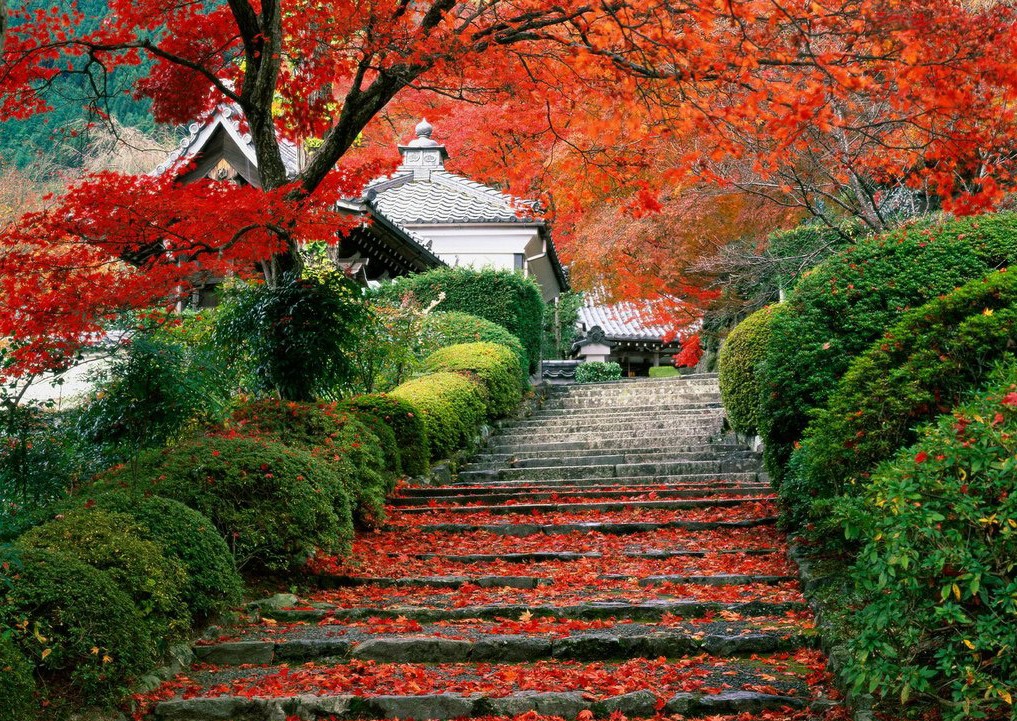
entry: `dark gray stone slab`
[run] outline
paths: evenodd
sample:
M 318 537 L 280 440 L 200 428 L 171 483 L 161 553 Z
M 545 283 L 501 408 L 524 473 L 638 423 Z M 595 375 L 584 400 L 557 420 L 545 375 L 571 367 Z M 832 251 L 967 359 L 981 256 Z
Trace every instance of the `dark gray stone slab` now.
M 393 638 L 387 637 L 367 640 L 361 643 L 354 648 L 351 654 L 353 658 L 395 663 L 412 662 L 420 663 L 425 662 L 441 663 L 467 661 L 473 645 L 468 641 L 438 638 L 414 637 Z
M 252 641 L 231 642 L 219 643 L 212 645 L 197 645 L 193 647 L 195 659 L 201 662 L 218 665 L 269 664 L 273 662 L 275 646 L 274 642 Z

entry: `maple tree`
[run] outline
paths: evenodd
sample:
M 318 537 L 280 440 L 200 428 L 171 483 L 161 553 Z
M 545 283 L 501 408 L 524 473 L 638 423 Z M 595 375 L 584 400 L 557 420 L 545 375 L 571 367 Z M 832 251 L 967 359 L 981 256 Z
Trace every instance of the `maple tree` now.
M 51 208 L 26 216 L 2 233 L 0 335 L 19 337 L 15 368 L 50 365 L 124 309 L 150 306 L 176 297 L 197 269 L 242 272 L 260 262 L 269 281 L 301 262 L 296 248 L 306 240 L 332 239 L 353 220 L 335 210 L 334 200 L 359 194 L 367 180 L 391 168 L 390 143 L 424 112 L 435 121 L 454 116 L 457 135 L 447 143 L 467 171 L 524 195 L 542 194 L 561 229 L 566 259 L 582 260 L 584 244 L 569 247 L 570 232 L 588 209 L 606 203 L 622 209 L 621 221 L 660 210 L 662 188 L 675 195 L 700 183 L 736 188 L 766 186 L 766 197 L 793 207 L 840 202 L 877 225 L 886 188 L 912 189 L 959 213 L 997 205 L 1014 183 L 1012 99 L 1017 80 L 1015 12 L 1012 7 L 950 0 L 834 0 L 804 4 L 758 0 L 655 2 L 496 0 L 480 4 L 452 0 L 309 3 L 304 0 L 232 0 L 222 3 L 111 0 L 109 19 L 87 33 L 76 10 L 11 11 L 0 68 L 0 116 L 17 118 L 47 111 L 47 87 L 59 73 L 84 73 L 96 95 L 103 95 L 108 69 L 150 61 L 153 67 L 135 91 L 151 98 L 157 121 L 190 122 L 226 102 L 241 109 L 257 156 L 262 188 L 176 183 L 174 177 L 96 173 L 73 185 Z M 288 178 L 279 146 L 285 141 L 300 142 L 319 139 L 300 173 Z M 670 296 L 692 293 L 699 285 L 669 271 Z M 660 264 L 678 270 L 687 258 L 664 252 Z

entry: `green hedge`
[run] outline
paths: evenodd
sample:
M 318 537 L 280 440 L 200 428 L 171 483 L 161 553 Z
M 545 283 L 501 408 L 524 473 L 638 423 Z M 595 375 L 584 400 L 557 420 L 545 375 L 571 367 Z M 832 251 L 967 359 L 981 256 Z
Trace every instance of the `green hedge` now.
M 407 293 L 412 293 L 418 301 L 426 305 L 438 300 L 443 292 L 445 297 L 436 308 L 440 311 L 457 311 L 477 316 L 498 324 L 520 339 L 526 351 L 529 373 L 536 372 L 541 355 L 542 319 L 545 305 L 539 288 L 533 280 L 515 272 L 490 269 L 442 268 L 399 279 L 381 290 L 382 297 L 394 302 Z
M 661 366 L 657 367 L 651 367 L 649 370 L 649 378 L 666 378 L 679 377 L 681 374 L 679 370 L 673 366 Z
M 35 700 L 35 684 L 33 668 L 13 641 L 6 635 L 0 634 L 0 706 L 0 721 L 24 721 L 28 719 L 36 718 L 39 705 Z
M 0 624 L 12 630 L 24 655 L 35 664 L 41 676 L 48 681 L 69 681 L 75 688 L 83 704 L 103 704 L 119 701 L 132 682 L 153 668 L 156 656 L 149 630 L 129 597 L 109 575 L 71 556 L 35 550 L 22 552 L 13 584 L 0 595 Z
M 580 364 L 576 369 L 575 380 L 578 383 L 590 383 L 620 380 L 622 376 L 622 370 L 620 365 L 615 362 L 604 362 L 592 361 Z
M 770 329 L 775 313 L 782 306 L 767 306 L 748 316 L 731 331 L 720 351 L 718 364 L 720 389 L 727 415 L 734 430 L 745 435 L 755 435 L 758 427 L 758 411 L 760 400 L 760 392 L 756 369 L 766 358 Z
M 859 241 L 857 245 L 841 251 L 804 275 L 790 294 L 781 313 L 773 320 L 766 361 L 760 375 L 762 387 L 759 429 L 766 443 L 766 462 L 772 477 L 779 484 L 795 443 L 799 441 L 813 409 L 822 407 L 853 359 L 890 327 L 903 313 L 1017 258 L 1017 213 L 965 218 L 936 225 L 916 226 Z
M 164 651 L 169 641 L 183 637 L 190 628 L 190 615 L 182 597 L 181 588 L 186 584 L 187 576 L 183 565 L 174 559 L 166 557 L 158 544 L 144 539 L 141 527 L 128 515 L 87 508 L 80 508 L 62 514 L 57 518 L 28 531 L 15 543 L 22 551 L 41 550 L 75 558 L 107 574 L 132 600 L 149 629 L 151 636 Z
M 425 360 L 426 372 L 454 372 L 467 373 L 478 378 L 486 390 L 486 404 L 489 418 L 500 418 L 513 411 L 522 398 L 519 383 L 520 367 L 517 357 L 509 348 L 491 342 L 478 342 L 455 345 L 438 350 Z
M 426 428 L 433 460 L 447 458 L 455 451 L 467 446 L 476 430 L 484 421 L 487 414 L 484 390 L 478 382 L 458 373 L 438 372 L 409 381 L 396 388 L 390 395 L 410 403 L 419 410 Z
M 182 563 L 187 571 L 187 580 L 180 590 L 196 622 L 214 617 L 242 600 L 243 584 L 228 546 L 207 517 L 177 501 L 157 496 L 140 496 L 121 493 L 107 493 L 85 501 L 94 503 L 96 508 L 129 515 L 138 523 L 144 536 L 160 545 L 165 555 Z
M 475 315 L 461 312 L 432 312 L 424 317 L 421 330 L 421 347 L 424 354 L 428 355 L 441 348 L 464 343 L 481 342 L 490 342 L 508 347 L 517 356 L 520 367 L 521 381 L 527 385 L 529 362 L 527 352 L 519 338 L 508 331 L 503 326 Z
M 364 394 L 346 401 L 341 405 L 360 417 L 370 416 L 382 421 L 392 429 L 398 447 L 400 464 L 403 472 L 411 476 L 425 475 L 429 467 L 429 446 L 425 424 L 414 406 L 406 401 L 388 394 Z
M 173 498 L 206 515 L 227 541 L 239 567 L 250 564 L 274 571 L 296 570 L 318 547 L 327 553 L 348 553 L 353 533 L 350 497 L 334 465 L 313 457 L 309 452 L 282 444 L 268 436 L 260 438 L 211 436 L 188 439 L 171 448 L 142 454 L 131 466 L 117 469 L 96 480 L 96 491 L 121 488 Z
M 1012 359 L 993 376 L 991 386 L 922 433 L 920 441 L 877 469 L 861 497 L 841 504 L 839 516 L 851 537 L 863 545 L 851 573 L 857 593 L 845 672 L 858 689 L 875 693 L 888 705 L 896 706 L 900 701 L 932 701 L 947 719 L 1008 718 L 1012 710 L 1010 695 L 1017 686 L 1017 600 L 1014 564 L 1017 556 L 1017 364 Z
M 398 459 L 392 457 L 394 448 L 384 449 L 378 436 L 352 414 L 334 403 L 306 403 L 265 399 L 244 404 L 233 413 L 232 421 L 239 432 L 256 435 L 267 434 L 285 445 L 310 452 L 314 457 L 332 465 L 353 501 L 353 511 L 359 526 L 371 527 L 383 521 L 385 497 L 394 486 L 395 474 L 387 468 L 398 463 Z
M 823 500 L 856 490 L 876 465 L 915 440 L 914 426 L 952 408 L 968 391 L 979 386 L 992 362 L 1017 346 L 1017 274 L 1001 271 L 971 283 L 908 314 L 850 366 L 825 410 L 818 411 L 791 463 L 785 483 L 779 489 L 787 520 L 795 527 L 828 518 L 828 504 Z

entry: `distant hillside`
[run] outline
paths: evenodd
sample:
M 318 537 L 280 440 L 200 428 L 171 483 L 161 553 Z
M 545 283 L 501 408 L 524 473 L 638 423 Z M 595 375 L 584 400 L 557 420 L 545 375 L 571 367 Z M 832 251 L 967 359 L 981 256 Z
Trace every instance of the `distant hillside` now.
M 87 109 L 87 79 L 80 75 L 63 74 L 55 81 L 47 96 L 49 103 L 55 108 L 51 112 L 25 120 L 0 121 L 0 165 L 12 165 L 21 169 L 43 156 L 52 165 L 67 168 L 76 168 L 82 164 L 82 152 L 89 140 L 80 132 L 95 116 Z M 101 108 L 123 125 L 137 128 L 148 135 L 157 129 L 150 116 L 150 100 L 135 100 L 131 94 L 135 81 L 146 68 L 116 68 L 106 80 L 112 96 Z M 98 25 L 108 12 L 107 0 L 78 0 L 77 6 L 86 17 L 81 26 L 86 30 Z M 62 0 L 25 0 L 28 9 L 47 8 L 64 5 Z

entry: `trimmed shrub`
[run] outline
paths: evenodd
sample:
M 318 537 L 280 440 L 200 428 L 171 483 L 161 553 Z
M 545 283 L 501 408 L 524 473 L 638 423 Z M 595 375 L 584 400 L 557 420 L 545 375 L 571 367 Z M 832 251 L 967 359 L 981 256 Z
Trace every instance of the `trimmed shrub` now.
M 361 417 L 369 416 L 380 420 L 390 426 L 395 436 L 402 471 L 411 476 L 418 476 L 427 473 L 429 466 L 429 446 L 425 424 L 414 406 L 406 401 L 388 394 L 364 394 L 343 402 L 342 406 Z
M 458 311 L 478 316 L 498 324 L 520 339 L 527 353 L 528 372 L 535 373 L 540 357 L 544 304 L 540 289 L 534 281 L 517 272 L 488 269 L 441 268 L 399 279 L 383 288 L 380 294 L 387 299 L 397 301 L 407 293 L 411 293 L 424 305 L 437 301 L 443 292 L 444 297 L 438 306 L 439 311 Z
M 478 382 L 458 373 L 438 372 L 404 383 L 390 394 L 411 404 L 421 413 L 427 432 L 432 458 L 439 459 L 446 458 L 455 451 L 465 447 L 484 420 L 487 412 L 484 399 L 484 390 Z
M 36 717 L 38 705 L 35 701 L 35 683 L 32 666 L 8 635 L 0 635 L 0 700 L 0 721 L 22 721 Z
M 828 518 L 829 498 L 854 490 L 879 463 L 915 440 L 914 426 L 952 408 L 969 390 L 979 387 L 994 359 L 1017 348 L 1017 274 L 1001 271 L 969 284 L 908 314 L 879 341 L 854 362 L 831 397 L 828 408 L 817 413 L 793 459 L 786 481 L 779 490 L 788 522 L 794 527 Z
M 800 278 L 780 313 L 772 322 L 767 357 L 759 376 L 762 387 L 759 428 L 766 442 L 765 456 L 771 477 L 779 484 L 795 443 L 800 440 L 813 408 L 821 408 L 852 361 L 906 312 L 1014 260 L 1017 256 L 1017 214 L 1001 214 L 960 219 L 936 225 L 913 226 L 878 237 L 869 237 L 827 259 Z
M 486 390 L 486 402 L 489 419 L 503 417 L 514 410 L 520 401 L 521 395 L 518 379 L 520 372 L 518 360 L 509 348 L 494 343 L 480 342 L 455 345 L 438 350 L 426 359 L 425 367 L 428 372 L 456 372 L 467 373 L 478 378 Z
M 143 620 L 150 628 L 151 636 L 162 645 L 165 641 L 181 637 L 190 629 L 190 617 L 180 591 L 188 579 L 183 564 L 165 556 L 159 545 L 143 538 L 143 531 L 131 516 L 88 508 L 78 508 L 28 531 L 15 544 L 23 550 L 41 550 L 71 556 L 106 573 L 133 601 Z
M 595 361 L 582 363 L 576 368 L 575 379 L 576 383 L 590 383 L 620 380 L 622 376 L 622 370 L 620 365 L 615 362 L 599 362 Z
M 1017 539 L 1017 364 L 1012 359 L 995 374 L 989 388 L 924 431 L 919 442 L 879 467 L 861 497 L 840 504 L 839 515 L 850 537 L 861 542 L 861 552 L 851 573 L 860 601 L 853 613 L 853 633 L 849 636 L 846 672 L 857 689 L 876 693 L 890 704 L 918 699 L 935 702 L 946 719 L 1009 718 L 1017 679 L 1017 581 L 1014 576 Z
M 250 564 L 274 571 L 295 570 L 319 548 L 328 554 L 348 553 L 352 538 L 352 518 L 350 497 L 334 465 L 314 457 L 307 451 L 280 443 L 271 437 L 208 437 L 192 438 L 166 450 L 145 452 L 130 466 L 116 469 L 96 481 L 96 490 L 125 488 L 175 499 L 207 516 L 225 539 L 239 567 Z
M 331 464 L 341 479 L 353 502 L 352 510 L 359 524 L 367 528 L 384 519 L 384 504 L 387 494 L 394 486 L 395 474 L 387 472 L 385 453 L 378 437 L 363 423 L 352 414 L 335 403 L 304 403 L 264 399 L 246 403 L 236 410 L 231 419 L 242 433 L 249 435 L 267 434 L 286 445 L 308 451 L 315 457 Z
M 421 347 L 424 354 L 428 355 L 441 348 L 465 343 L 482 342 L 496 343 L 507 347 L 515 354 L 519 361 L 521 382 L 528 386 L 528 377 L 529 361 L 527 352 L 519 338 L 497 323 L 464 312 L 433 312 L 424 316 L 421 331 Z
M 214 617 L 242 600 L 243 584 L 228 546 L 207 517 L 177 501 L 157 496 L 135 496 L 119 493 L 107 493 L 93 499 L 97 508 L 130 516 L 139 524 L 145 537 L 161 546 L 164 554 L 181 562 L 187 571 L 187 581 L 181 588 L 181 592 L 196 620 L 204 620 Z
M 118 700 L 130 683 L 154 666 L 155 652 L 147 626 L 128 596 L 108 574 L 68 555 L 37 550 L 26 550 L 21 555 L 21 565 L 13 577 L 13 583 L 0 598 L 0 623 L 13 631 L 15 639 L 27 658 L 34 662 L 43 677 L 69 680 L 78 690 L 84 703 L 102 704 Z
M 759 365 L 765 360 L 771 323 L 776 312 L 781 306 L 768 306 L 747 317 L 731 331 L 720 351 L 719 360 L 719 383 L 724 406 L 732 427 L 736 432 L 746 435 L 756 435 L 760 392 L 756 373 Z
M 649 370 L 649 378 L 664 378 L 679 377 L 681 374 L 679 370 L 673 366 L 661 366 L 657 367 L 651 367 Z

